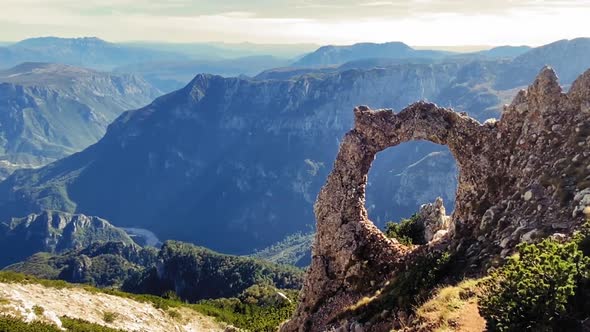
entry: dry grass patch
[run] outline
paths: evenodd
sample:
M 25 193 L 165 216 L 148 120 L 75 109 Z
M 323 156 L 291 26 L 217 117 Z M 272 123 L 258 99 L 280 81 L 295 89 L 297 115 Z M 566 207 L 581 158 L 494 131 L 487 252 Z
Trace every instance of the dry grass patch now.
M 462 282 L 455 286 L 449 286 L 438 290 L 432 298 L 416 309 L 416 321 L 421 322 L 421 325 L 436 326 L 433 331 L 439 332 L 446 331 L 475 331 L 478 329 L 466 326 L 479 326 L 483 320 L 477 312 L 477 306 L 478 296 L 481 292 L 480 284 L 482 280 L 469 279 Z

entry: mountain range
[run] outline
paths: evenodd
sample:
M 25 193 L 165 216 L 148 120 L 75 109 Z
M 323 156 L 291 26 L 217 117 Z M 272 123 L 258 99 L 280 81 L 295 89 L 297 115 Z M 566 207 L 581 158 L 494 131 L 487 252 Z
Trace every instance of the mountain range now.
M 437 59 L 445 57 L 451 54 L 450 52 L 429 50 L 416 50 L 401 42 L 391 42 L 382 44 L 370 43 L 362 43 L 346 46 L 322 46 L 314 52 L 306 55 L 294 63 L 293 66 L 298 67 L 321 67 L 339 65 L 356 60 L 370 58 L 386 58 L 393 59 L 416 58 Z
M 99 140 L 104 134 L 108 125 L 125 110 L 137 108 L 147 104 L 161 93 L 140 77 L 127 74 L 110 74 L 73 66 L 43 63 L 24 63 L 0 73 L 0 174 L 3 178 L 15 169 L 26 167 L 39 167 L 83 149 Z
M 137 47 L 128 46 L 107 42 L 95 37 L 73 38 L 41 37 L 28 39 L 12 44 L 0 47 L 0 68 L 7 68 L 25 62 L 45 62 L 65 64 L 92 68 L 102 70 L 109 70 L 117 66 L 141 62 L 170 60 L 182 58 L 186 59 L 190 57 L 181 54 Z
M 117 73 L 131 73 L 140 75 L 157 88 L 165 92 L 170 92 L 181 88 L 193 79 L 196 73 L 209 73 L 228 77 L 235 76 L 253 76 L 261 72 L 270 68 L 282 67 L 288 65 L 291 60 L 268 55 L 259 55 L 236 58 L 224 59 L 177 60 L 173 61 L 145 62 L 118 67 L 113 70 Z
M 25 62 L 38 62 L 62 64 L 99 70 L 140 75 L 157 88 L 165 92 L 171 92 L 184 86 L 198 73 L 210 73 L 225 76 L 254 75 L 264 70 L 288 65 L 296 58 L 315 47 L 314 45 L 272 45 L 207 43 L 185 44 L 138 42 L 120 43 L 111 43 L 95 37 L 72 38 L 41 37 L 28 39 L 14 43 L 0 43 L 0 69 L 15 66 Z
M 307 227 L 313 220 L 311 206 L 326 174 L 330 158 L 335 152 L 339 138 L 352 123 L 352 107 L 357 100 L 367 100 L 377 107 L 389 105 L 401 107 L 412 100 L 426 98 L 448 104 L 450 85 L 474 89 L 470 94 L 462 93 L 463 101 L 455 100 L 454 107 L 471 109 L 482 117 L 501 102 L 491 90 L 478 88 L 466 82 L 452 82 L 466 68 L 456 64 L 440 65 L 410 65 L 364 71 L 355 70 L 283 81 L 259 81 L 200 74 L 185 88 L 159 98 L 145 108 L 125 113 L 110 125 L 104 138 L 84 151 L 35 171 L 18 171 L 0 185 L 0 217 L 22 215 L 30 210 L 47 209 L 98 215 L 120 226 L 148 228 L 164 239 L 175 239 L 196 243 L 223 252 L 245 254 L 256 248 L 262 248 Z M 397 154 L 383 160 L 389 169 L 408 166 L 437 148 L 431 145 L 406 146 Z M 399 216 L 416 211 L 414 205 L 407 212 L 388 205 Z M 380 195 L 392 196 L 393 192 L 379 192 Z
M 565 49 L 572 50 L 568 55 L 573 57 L 589 39 L 560 42 L 531 50 L 512 60 L 455 60 L 450 58 L 432 63 L 399 63 L 381 67 L 347 68 L 301 73 L 276 79 L 225 78 L 212 75 L 198 75 L 184 88 L 159 98 L 144 108 L 126 112 L 110 125 L 105 136 L 96 144 L 79 153 L 37 170 L 19 170 L 0 184 L 0 218 L 4 219 L 49 209 L 100 216 L 119 226 L 144 228 L 154 232 L 162 239 L 175 239 L 199 244 L 222 252 L 246 254 L 279 241 L 289 234 L 308 230 L 313 221 L 311 206 L 322 183 L 343 133 L 352 126 L 352 108 L 361 100 L 374 108 L 387 107 L 401 108 L 415 100 L 428 100 L 469 114 L 482 122 L 500 114 L 502 105 L 512 97 L 538 64 L 560 59 L 555 65 L 566 73 L 581 72 L 590 65 L 590 59 L 582 57 L 568 63 L 557 56 Z M 379 225 L 411 215 L 424 200 L 434 200 L 438 195 L 452 203 L 457 169 L 445 148 L 421 142 L 404 144 L 379 156 L 370 175 L 367 204 L 372 218 Z M 389 48 L 407 50 L 402 44 L 391 44 Z M 567 75 L 561 82 L 571 83 Z
M 140 310 L 155 310 L 185 325 L 152 330 L 193 329 L 186 318 L 192 309 L 247 331 L 303 330 L 386 331 L 407 325 L 412 332 L 467 325 L 478 331 L 509 315 L 505 308 L 518 302 L 521 309 L 539 298 L 554 298 L 554 281 L 570 291 L 561 311 L 530 309 L 533 315 L 554 316 L 547 326 L 588 327 L 590 230 L 582 224 L 590 218 L 590 189 L 587 147 L 590 142 L 590 71 L 572 81 L 590 66 L 590 38 L 558 41 L 541 47 L 503 47 L 466 54 L 414 49 L 400 42 L 323 47 L 296 60 L 264 55 L 227 59 L 193 59 L 200 52 L 231 52 L 221 47 L 176 45 L 169 54 L 163 46 L 111 44 L 97 39 L 62 39 L 42 38 L 0 48 L 0 61 L 16 56 L 84 65 L 95 69 L 56 63 L 26 62 L 0 72 L 0 178 L 0 229 L 0 311 L 18 319 L 0 315 L 0 330 L 16 323 L 24 311 L 28 320 L 45 319 L 60 327 L 89 306 L 96 312 L 89 321 L 113 327 L 140 306 L 130 301 L 123 318 L 110 310 L 124 298 L 150 304 Z M 72 311 L 56 309 L 50 297 L 72 297 Z M 546 286 L 536 280 L 554 269 L 566 278 L 549 276 Z M 94 294 L 85 306 L 78 299 Z M 110 303 L 96 294 L 110 293 Z M 77 288 L 62 281 L 86 284 Z M 193 73 L 210 70 L 221 75 Z M 520 310 L 513 325 L 523 320 Z M 478 321 L 471 325 L 457 317 Z

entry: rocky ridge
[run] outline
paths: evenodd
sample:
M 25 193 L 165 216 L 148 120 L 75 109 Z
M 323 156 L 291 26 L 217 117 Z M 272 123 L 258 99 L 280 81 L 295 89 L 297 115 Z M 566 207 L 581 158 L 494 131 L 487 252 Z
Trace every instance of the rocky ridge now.
M 442 198 L 438 197 L 434 203 L 423 204 L 418 214 L 418 219 L 424 228 L 424 239 L 426 242 L 435 241 L 441 238 L 448 233 L 451 221 L 450 216 L 446 215 L 446 210 L 443 204 Z
M 570 234 L 590 215 L 590 150 L 590 70 L 583 74 L 573 83 L 568 93 L 563 93 L 554 70 L 546 67 L 541 71 L 532 85 L 518 93 L 511 105 L 506 106 L 500 120 L 481 123 L 463 114 L 425 102 L 418 102 L 397 113 L 390 110 L 374 111 L 362 106 L 354 109 L 355 127 L 345 135 L 332 171 L 315 204 L 317 230 L 311 265 L 301 295 L 300 305 L 293 318 L 282 327 L 281 331 L 321 331 L 336 328 L 340 331 L 388 331 L 396 320 L 394 312 L 386 313 L 379 327 L 363 325 L 350 315 L 346 316 L 346 310 L 364 297 L 374 294 L 408 267 L 420 255 L 426 252 L 445 250 L 460 258 L 456 263 L 464 274 L 481 274 L 512 252 L 517 244 L 557 234 Z M 459 166 L 459 183 L 449 233 L 441 239 L 420 247 L 406 247 L 386 237 L 368 218 L 365 202 L 367 175 L 376 154 L 391 146 L 420 139 L 448 146 Z
M 116 241 L 129 245 L 135 242 L 122 230 L 115 227 L 105 220 L 98 217 L 54 211 L 44 211 L 40 213 L 34 213 L 21 218 L 13 218 L 9 221 L 0 223 L 0 251 L 4 253 L 0 259 L 0 268 L 23 259 L 37 252 L 48 252 L 55 253 L 70 249 L 86 247 L 94 242 L 103 242 Z

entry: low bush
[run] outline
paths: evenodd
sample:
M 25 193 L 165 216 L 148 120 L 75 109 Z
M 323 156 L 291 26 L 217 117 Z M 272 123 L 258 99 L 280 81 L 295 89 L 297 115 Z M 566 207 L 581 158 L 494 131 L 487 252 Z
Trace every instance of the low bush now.
M 113 312 L 108 312 L 108 311 L 103 313 L 103 318 L 104 322 L 109 323 L 114 323 L 118 316 L 118 314 Z
M 62 332 L 57 326 L 39 322 L 35 322 L 27 323 L 19 319 L 7 316 L 0 315 L 0 331 L 5 332 Z
M 54 325 L 38 321 L 27 323 L 17 318 L 0 315 L 0 331 L 5 332 L 62 332 L 63 330 Z M 66 332 L 126 332 L 122 330 L 114 329 L 103 326 L 78 319 L 74 319 L 66 317 L 61 317 L 62 325 Z
M 518 254 L 510 258 L 504 267 L 492 273 L 485 286 L 485 291 L 480 301 L 480 311 L 488 323 L 488 328 L 492 331 L 562 331 L 578 329 L 577 324 L 590 315 L 587 310 L 590 300 L 589 282 L 590 272 L 590 259 L 579 247 L 587 241 L 587 236 L 578 236 L 573 240 L 563 244 L 551 239 L 547 239 L 537 244 L 521 244 L 518 248 Z
M 100 325 L 88 322 L 83 320 L 66 317 L 62 317 L 61 319 L 63 327 L 69 332 L 126 332 L 123 330 L 110 328 L 105 326 Z
M 45 311 L 44 308 L 38 305 L 34 305 L 32 309 L 36 316 L 41 316 L 43 315 Z
M 422 222 L 420 222 L 417 214 L 415 214 L 408 219 L 402 219 L 399 223 L 393 222 L 388 222 L 386 225 L 385 233 L 387 237 L 397 239 L 401 243 L 407 245 L 417 245 L 426 243 L 424 236 L 424 226 Z

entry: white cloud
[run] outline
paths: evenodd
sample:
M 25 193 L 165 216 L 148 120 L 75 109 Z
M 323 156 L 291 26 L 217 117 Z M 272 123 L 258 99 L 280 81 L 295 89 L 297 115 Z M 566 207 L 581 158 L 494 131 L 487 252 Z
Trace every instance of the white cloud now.
M 485 1 L 464 0 L 362 1 L 344 0 L 340 1 L 278 0 L 229 0 L 207 1 L 171 0 L 166 2 L 151 0 L 24 0 L 3 0 L 0 16 L 0 40 L 13 40 L 42 35 L 79 36 L 96 36 L 113 41 L 134 40 L 159 40 L 181 42 L 216 41 L 234 42 L 283 43 L 311 42 L 325 44 L 346 44 L 362 41 L 380 42 L 398 40 L 414 45 L 522 44 L 539 45 L 558 39 L 590 35 L 590 25 L 586 23 L 590 14 L 590 0 L 571 1 L 567 0 L 538 1 L 534 0 L 507 0 Z

